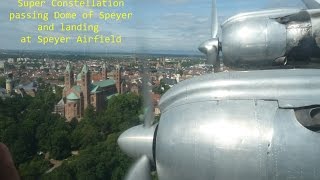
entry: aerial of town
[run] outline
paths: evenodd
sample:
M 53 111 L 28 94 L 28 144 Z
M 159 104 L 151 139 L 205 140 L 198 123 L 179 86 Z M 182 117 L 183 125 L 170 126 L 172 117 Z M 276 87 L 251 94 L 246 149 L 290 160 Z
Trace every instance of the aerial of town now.
M 262 0 L 258 1 L 190 0 L 133 1 L 119 0 L 14 0 L 0 5 L 1 42 L 0 47 L 0 180 L 195 180 L 300 179 L 313 180 L 320 179 L 320 25 L 320 0 Z
M 160 111 L 157 106 L 162 94 L 171 87 L 184 80 L 207 73 L 212 69 L 204 64 L 205 59 L 201 56 L 197 56 L 144 55 L 128 54 L 105 55 L 98 57 L 93 54 L 78 58 L 77 55 L 63 55 L 52 57 L 48 55 L 34 55 L 30 54 L 21 56 L 6 54 L 5 57 L 0 58 L 0 98 L 9 98 L 13 96 L 19 96 L 23 97 L 24 95 L 35 96 L 40 82 L 51 84 L 54 94 L 57 87 L 63 88 L 62 100 L 58 102 L 53 112 L 65 117 L 67 121 L 76 118 L 80 119 L 83 115 L 83 111 L 89 103 L 94 106 L 96 110 L 102 109 L 105 100 L 117 94 L 124 94 L 129 92 L 139 94 L 142 92 L 142 76 L 143 66 L 148 66 L 150 80 L 149 85 L 152 92 L 150 92 L 155 106 L 154 109 L 155 115 L 159 115 Z M 79 94 L 84 94 L 84 103 L 83 108 L 79 108 L 82 95 Z M 75 105 L 75 108 L 70 106 L 70 103 Z M 85 78 L 86 82 L 82 83 Z
M 144 107 L 143 100 L 144 84 L 143 75 L 147 74 L 147 91 L 150 96 L 153 112 L 158 121 L 161 115 L 159 104 L 161 96 L 172 87 L 187 79 L 211 72 L 213 67 L 205 64 L 205 57 L 196 55 L 164 55 L 142 54 L 112 54 L 96 53 L 86 54 L 74 52 L 69 53 L 63 52 L 32 52 L 6 51 L 0 53 L 0 140 L 7 145 L 11 151 L 14 162 L 20 177 L 26 179 L 122 179 L 133 160 L 121 152 L 116 142 L 120 134 L 128 128 L 141 123 L 141 117 Z

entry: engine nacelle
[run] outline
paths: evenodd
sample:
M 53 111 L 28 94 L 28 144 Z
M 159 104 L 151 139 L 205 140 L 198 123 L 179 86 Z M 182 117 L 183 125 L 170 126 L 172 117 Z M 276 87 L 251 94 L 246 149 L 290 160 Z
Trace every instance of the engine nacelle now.
M 301 69 L 297 70 L 274 70 L 239 72 L 225 72 L 206 75 L 184 81 L 173 87 L 160 99 L 161 116 L 156 137 L 155 152 L 157 175 L 160 180 L 206 180 L 210 179 L 221 180 L 231 180 L 302 179 L 315 180 L 320 178 L 320 133 L 314 133 L 319 130 L 320 122 L 315 120 L 320 116 L 319 108 L 320 98 L 320 70 L 313 70 Z
M 222 26 L 222 49 L 224 62 L 227 66 L 238 67 L 249 65 L 261 66 L 272 65 L 276 63 L 285 64 L 288 62 L 293 64 L 297 62 L 307 63 L 311 57 L 320 57 L 320 22 L 320 10 L 283 10 L 280 9 L 276 10 L 264 11 L 241 14 L 228 19 Z

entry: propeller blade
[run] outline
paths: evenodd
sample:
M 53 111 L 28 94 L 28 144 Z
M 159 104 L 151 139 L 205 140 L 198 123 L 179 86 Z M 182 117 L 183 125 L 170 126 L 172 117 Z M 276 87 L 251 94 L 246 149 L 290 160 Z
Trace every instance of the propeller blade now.
M 154 121 L 153 106 L 152 100 L 150 94 L 150 89 L 148 84 L 149 80 L 149 76 L 145 67 L 149 66 L 147 65 L 145 61 L 144 64 L 142 84 L 143 101 L 144 105 L 144 126 L 147 127 L 151 127 Z
M 216 0 L 213 0 L 212 5 L 212 38 L 217 38 L 218 34 L 219 27 L 218 22 L 217 8 L 216 4 Z
M 204 42 L 200 45 L 198 49 L 207 56 L 207 60 L 208 64 L 210 64 L 214 66 L 214 72 L 219 72 L 220 70 L 220 65 L 219 52 L 221 49 L 221 45 L 219 41 L 218 34 L 219 27 L 218 22 L 218 17 L 217 13 L 216 0 L 213 0 L 212 3 L 212 26 L 211 30 L 212 34 L 212 38 Z
M 134 165 L 130 168 L 129 172 L 126 177 L 125 180 L 151 180 L 151 169 L 149 159 L 144 155 L 136 161 Z

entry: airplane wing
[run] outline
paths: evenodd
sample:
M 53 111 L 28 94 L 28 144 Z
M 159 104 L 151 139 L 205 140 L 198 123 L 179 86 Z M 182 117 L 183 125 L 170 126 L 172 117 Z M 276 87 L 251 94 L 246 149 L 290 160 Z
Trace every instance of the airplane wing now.
M 320 7 L 320 0 L 302 0 L 304 4 L 305 4 L 308 9 L 319 9 Z

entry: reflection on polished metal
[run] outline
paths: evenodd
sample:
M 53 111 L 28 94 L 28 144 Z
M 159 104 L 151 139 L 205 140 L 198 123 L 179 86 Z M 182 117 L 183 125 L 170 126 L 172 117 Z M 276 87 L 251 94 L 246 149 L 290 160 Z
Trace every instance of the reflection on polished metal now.
M 320 133 L 316 133 L 302 126 L 295 115 L 295 110 L 299 108 L 316 106 L 320 104 L 320 70 L 274 70 L 239 72 L 231 72 L 206 75 L 184 81 L 170 89 L 161 99 L 160 106 L 162 113 L 158 128 L 156 139 L 156 164 L 159 180 L 176 180 L 180 179 L 189 180 L 201 180 L 214 179 L 218 180 L 233 179 L 237 180 L 276 179 L 282 179 L 295 178 L 316 180 L 320 174 L 314 173 L 319 172 L 320 158 Z
M 218 38 L 213 38 L 209 40 L 204 42 L 200 45 L 198 49 L 203 53 L 207 55 L 207 63 L 214 66 L 214 72 L 219 72 L 220 67 L 219 52 L 219 42 Z
M 139 126 L 130 129 L 121 135 L 118 142 L 123 151 L 135 158 L 143 156 L 147 157 L 148 161 L 153 159 L 159 180 L 192 180 L 197 179 L 201 180 L 214 179 L 220 180 L 231 179 L 241 180 L 270 179 L 286 179 L 294 177 L 315 180 L 320 176 L 316 172 L 320 172 L 320 134 L 303 127 L 295 113 L 296 109 L 315 107 L 310 109 L 311 119 L 319 115 L 318 110 L 314 110 L 320 103 L 320 70 L 301 69 L 299 70 L 273 70 L 238 72 L 229 72 L 206 75 L 184 81 L 170 89 L 161 99 L 160 104 L 162 115 L 155 134 L 156 125 L 152 126 L 152 130 Z M 132 169 L 137 169 L 141 166 L 150 166 L 149 161 L 138 165 L 134 165 Z
M 125 131 L 118 139 L 119 146 L 127 155 L 138 159 L 127 175 L 127 180 L 150 180 L 151 166 L 156 168 L 158 180 L 258 180 L 275 180 L 294 179 L 319 180 L 320 174 L 320 69 L 301 69 L 291 70 L 279 69 L 277 70 L 261 70 L 241 72 L 223 72 L 205 75 L 181 82 L 166 92 L 160 101 L 161 117 L 158 124 L 153 125 L 153 115 L 147 115 L 144 124 Z M 241 14 L 230 18 L 222 26 L 222 42 L 220 42 L 217 33 L 217 23 L 213 23 L 212 38 L 200 45 L 199 50 L 207 55 L 208 61 L 217 68 L 218 57 L 223 45 L 223 60 L 226 65 L 240 67 L 244 65 L 252 69 L 274 65 L 284 65 L 300 61 L 306 65 L 310 57 L 320 57 L 320 9 L 310 10 L 280 9 Z M 215 4 L 213 0 L 213 20 L 217 19 Z M 311 0 L 303 0 L 311 5 L 317 1 Z M 145 95 L 144 99 L 151 104 Z
M 240 72 L 218 73 L 214 75 L 204 75 L 200 77 L 181 82 L 178 86 L 174 86 L 169 93 L 167 93 L 161 98 L 160 107 L 163 113 L 169 107 L 171 108 L 188 103 L 194 103 L 198 101 L 218 101 L 231 99 L 236 100 L 259 99 L 264 100 L 277 101 L 280 108 L 289 108 L 315 105 L 320 103 L 320 85 L 319 70 L 313 70 L 298 69 L 294 70 L 266 70 L 256 71 Z
M 290 65 L 301 64 L 308 64 L 311 58 L 320 58 L 320 9 L 310 9 L 306 10 L 294 9 L 275 9 L 248 13 L 244 13 L 231 17 L 222 24 L 221 29 L 222 34 L 220 39 L 216 36 L 200 45 L 199 50 L 207 55 L 209 65 L 215 63 L 221 49 L 223 56 L 223 62 L 226 66 L 238 68 L 241 67 L 246 67 L 246 69 L 255 69 L 279 65 L 279 60 L 286 60 L 285 63 Z M 315 0 L 304 0 L 310 3 L 320 5 Z M 212 29 L 217 29 L 216 24 L 215 22 Z M 213 13 L 213 19 L 216 19 L 216 13 Z M 216 11 L 214 7 L 212 11 Z
M 144 127 L 143 125 L 139 125 L 131 128 L 123 133 L 122 133 L 118 139 L 118 143 L 122 151 L 126 153 L 129 156 L 133 158 L 138 158 L 142 156 L 142 155 L 146 155 L 150 161 L 154 161 L 153 158 L 153 142 L 155 130 L 157 125 L 155 125 L 151 127 Z

